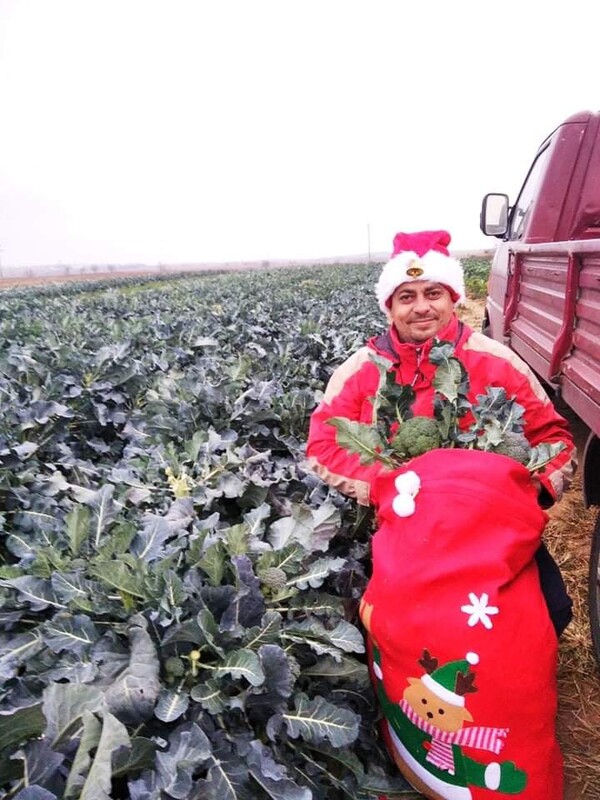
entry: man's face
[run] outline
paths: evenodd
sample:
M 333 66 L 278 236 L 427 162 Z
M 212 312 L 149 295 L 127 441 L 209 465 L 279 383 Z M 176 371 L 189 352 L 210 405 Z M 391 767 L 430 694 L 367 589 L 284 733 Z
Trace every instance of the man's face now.
M 427 281 L 412 281 L 400 285 L 393 294 L 390 308 L 391 318 L 401 341 L 418 344 L 426 341 L 448 325 L 452 317 L 454 309 L 454 302 L 449 290 L 441 284 Z

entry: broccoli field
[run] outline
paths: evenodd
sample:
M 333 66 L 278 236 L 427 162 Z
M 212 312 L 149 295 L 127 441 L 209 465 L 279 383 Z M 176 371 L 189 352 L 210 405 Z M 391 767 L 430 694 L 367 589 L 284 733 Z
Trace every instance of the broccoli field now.
M 376 735 L 376 714 L 356 608 L 369 576 L 370 517 L 303 468 L 307 421 L 336 365 L 386 325 L 372 293 L 379 267 L 370 265 L 112 280 L 8 290 L 0 295 L 0 797 L 28 800 L 129 798 L 136 800 L 183 798 L 326 800 L 388 796 L 419 797 L 398 778 Z M 476 262 L 474 293 L 480 293 L 483 266 Z
M 1 296 L 0 430 L 2 537 L 0 576 L 0 769 L 2 796 L 13 798 L 299 798 L 359 797 L 394 784 L 373 733 L 374 711 L 355 606 L 366 581 L 369 524 L 301 466 L 308 418 L 333 368 L 359 344 L 380 315 L 365 285 L 374 279 L 366 268 L 337 269 L 89 283 L 7 292 Z M 339 308 L 354 309 L 351 317 L 341 317 Z

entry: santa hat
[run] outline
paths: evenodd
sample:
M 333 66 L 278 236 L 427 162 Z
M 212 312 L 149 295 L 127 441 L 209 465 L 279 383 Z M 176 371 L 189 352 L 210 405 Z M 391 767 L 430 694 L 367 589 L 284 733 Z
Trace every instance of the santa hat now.
M 394 237 L 393 250 L 389 261 L 384 265 L 376 287 L 376 295 L 381 309 L 385 314 L 389 311 L 392 295 L 399 285 L 412 281 L 431 281 L 441 283 L 450 290 L 454 302 L 461 302 L 465 296 L 464 276 L 460 262 L 450 257 L 447 247 L 451 240 L 450 234 L 445 231 L 424 231 L 416 233 L 399 233 Z
M 466 676 L 468 675 L 470 666 L 475 665 L 480 661 L 477 653 L 469 652 L 464 659 L 450 662 L 442 666 L 435 670 L 430 674 L 423 675 L 421 679 L 424 684 L 439 698 L 453 705 L 463 707 L 465 706 L 465 700 L 464 696 L 459 694 L 455 691 L 457 676 L 459 672 Z

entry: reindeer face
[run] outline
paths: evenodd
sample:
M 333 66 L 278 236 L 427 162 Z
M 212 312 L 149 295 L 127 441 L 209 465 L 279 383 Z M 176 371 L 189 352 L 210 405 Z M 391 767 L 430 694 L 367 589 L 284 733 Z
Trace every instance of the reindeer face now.
M 451 704 L 441 699 L 435 694 L 419 678 L 409 678 L 409 686 L 404 690 L 403 698 L 417 715 L 426 722 L 435 726 L 445 732 L 454 732 L 461 729 L 465 721 L 473 722 L 471 714 L 465 708 Z

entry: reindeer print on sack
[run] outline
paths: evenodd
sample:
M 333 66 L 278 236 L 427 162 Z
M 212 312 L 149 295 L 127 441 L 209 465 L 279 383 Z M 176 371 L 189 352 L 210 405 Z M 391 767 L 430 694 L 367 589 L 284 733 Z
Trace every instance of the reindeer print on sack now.
M 372 667 L 377 683 L 377 692 L 387 720 L 389 737 L 393 746 L 395 759 L 417 787 L 427 788 L 427 796 L 449 800 L 469 800 L 472 796 L 469 786 L 510 794 L 519 794 L 526 788 L 527 775 L 512 762 L 494 760 L 486 764 L 477 761 L 463 752 L 463 747 L 500 754 L 510 729 L 470 725 L 474 719 L 466 707 L 466 695 L 478 691 L 472 666 L 479 662 L 476 653 L 468 653 L 465 658 L 438 666 L 438 660 L 425 649 L 418 663 L 425 671 L 421 677 L 408 677 L 408 684 L 399 703 L 393 704 L 384 691 L 380 652 L 374 645 Z

